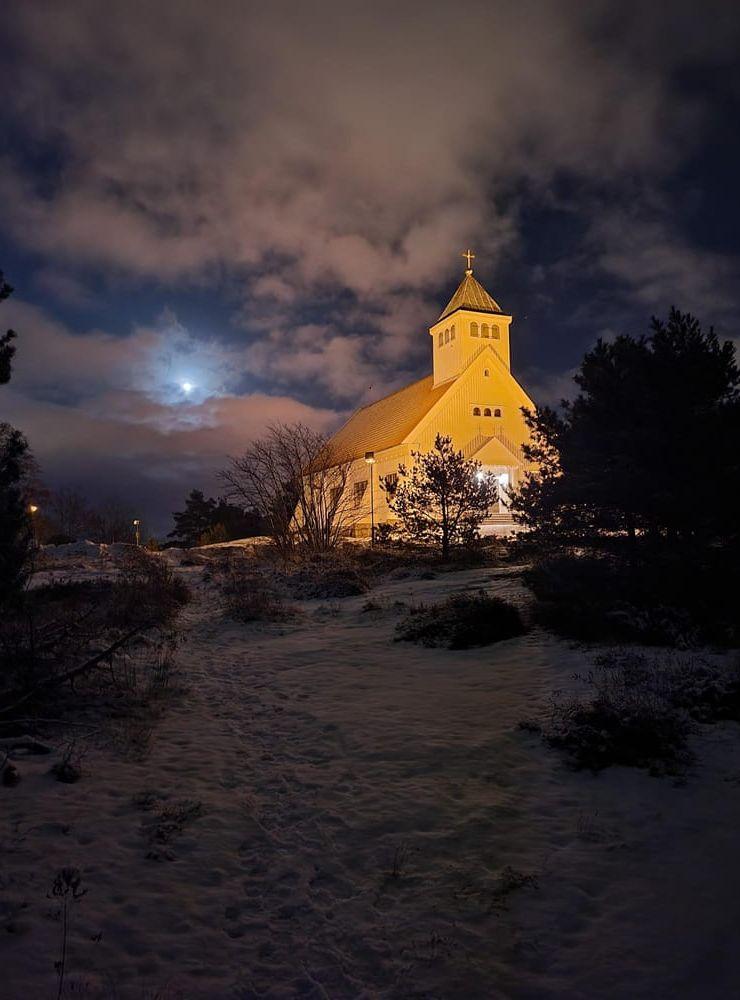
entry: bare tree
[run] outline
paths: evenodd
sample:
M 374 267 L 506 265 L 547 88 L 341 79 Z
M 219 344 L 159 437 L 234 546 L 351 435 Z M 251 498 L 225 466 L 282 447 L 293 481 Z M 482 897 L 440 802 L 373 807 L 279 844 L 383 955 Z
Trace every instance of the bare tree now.
M 89 521 L 90 513 L 86 500 L 78 491 L 70 488 L 63 488 L 51 494 L 50 501 L 50 508 L 59 533 L 74 539 L 84 531 Z
M 133 510 L 112 499 L 103 503 L 90 514 L 88 521 L 88 529 L 91 536 L 91 540 L 103 543 L 128 542 L 133 541 L 133 530 L 132 526 L 134 515 Z
M 346 490 L 353 459 L 334 453 L 327 437 L 299 423 L 290 425 L 272 425 L 265 436 L 251 443 L 242 456 L 230 459 L 230 466 L 220 474 L 229 498 L 240 502 L 245 508 L 256 510 L 264 519 L 270 535 L 281 554 L 287 557 L 298 543 L 311 551 L 323 551 L 333 548 L 359 516 Z

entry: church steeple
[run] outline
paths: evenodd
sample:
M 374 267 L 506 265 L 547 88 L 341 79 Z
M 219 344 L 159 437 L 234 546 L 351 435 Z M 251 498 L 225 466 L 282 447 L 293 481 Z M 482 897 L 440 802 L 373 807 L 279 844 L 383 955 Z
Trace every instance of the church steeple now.
M 459 375 L 473 355 L 487 342 L 508 368 L 510 364 L 509 341 L 509 327 L 512 317 L 505 314 L 499 305 L 473 275 L 472 259 L 476 256 L 469 250 L 462 254 L 467 263 L 463 279 L 437 321 L 429 330 L 433 338 L 434 376 L 435 386 Z
M 473 276 L 472 260 L 476 257 L 474 253 L 469 249 L 460 255 L 466 259 L 467 265 L 463 279 L 439 318 L 440 321 L 458 309 L 469 309 L 482 312 L 503 313 L 499 305 Z

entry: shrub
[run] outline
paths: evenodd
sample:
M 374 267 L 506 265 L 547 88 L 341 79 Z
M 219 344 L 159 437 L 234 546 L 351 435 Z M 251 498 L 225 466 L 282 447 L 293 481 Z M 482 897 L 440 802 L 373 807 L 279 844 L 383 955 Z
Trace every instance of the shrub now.
M 396 641 L 407 641 L 429 646 L 442 646 L 452 649 L 462 649 L 482 646 L 524 634 L 525 629 L 518 610 L 508 602 L 480 591 L 477 595 L 465 594 L 453 595 L 441 604 L 415 607 L 397 626 Z
M 297 599 L 337 599 L 361 595 L 371 587 L 368 581 L 355 567 L 344 565 L 333 565 L 321 562 L 317 564 L 308 564 L 288 574 L 286 578 L 286 584 L 292 596 Z
M 535 613 L 537 620 L 559 634 L 588 641 L 625 641 L 653 645 L 688 647 L 703 641 L 732 645 L 740 635 L 737 603 L 730 598 L 734 588 L 733 579 L 728 576 L 729 554 L 708 553 L 691 561 L 663 557 L 631 564 L 607 554 L 583 556 L 572 553 L 542 559 L 524 574 L 524 581 L 539 599 Z
M 231 617 L 242 622 L 265 621 L 277 621 L 285 618 L 289 610 L 284 603 L 281 596 L 275 591 L 274 581 L 268 580 L 265 575 L 254 569 L 246 560 L 231 557 L 213 565 L 213 577 L 223 596 L 226 608 Z
M 654 773 L 679 771 L 690 759 L 687 741 L 695 722 L 712 722 L 722 719 L 740 719 L 740 670 L 737 662 L 713 664 L 703 660 L 655 659 L 630 651 L 599 658 L 593 671 L 581 679 L 589 686 L 589 697 L 555 698 L 547 722 L 540 728 L 547 744 L 564 750 L 575 767 L 597 771 L 614 764 L 647 768 Z M 520 724 L 521 729 L 534 728 L 534 723 L 528 721 Z
M 171 618 L 190 597 L 189 588 L 183 579 L 174 573 L 171 566 L 163 559 L 140 548 L 130 547 L 117 560 L 117 576 L 115 582 L 116 599 L 111 610 L 111 624 L 119 623 L 124 626 L 142 622 L 162 622 Z
M 229 537 L 227 529 L 223 524 L 217 523 L 206 529 L 198 538 L 198 546 L 203 546 L 221 543 L 228 541 Z

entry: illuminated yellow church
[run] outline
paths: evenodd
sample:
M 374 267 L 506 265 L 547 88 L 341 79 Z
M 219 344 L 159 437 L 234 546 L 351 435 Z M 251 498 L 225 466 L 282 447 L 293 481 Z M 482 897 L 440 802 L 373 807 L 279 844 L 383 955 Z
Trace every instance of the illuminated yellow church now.
M 484 470 L 499 480 L 501 501 L 488 520 L 489 531 L 510 523 L 505 496 L 506 488 L 517 484 L 527 466 L 521 447 L 530 437 L 521 410 L 535 405 L 510 370 L 510 327 L 512 320 L 473 275 L 473 253 L 466 251 L 467 267 L 462 281 L 428 334 L 432 337 L 433 373 L 379 400 L 357 410 L 332 438 L 331 453 L 353 459 L 347 486 L 351 506 L 356 510 L 355 535 L 369 535 L 371 526 L 392 520 L 381 481 L 392 491 L 397 481 L 399 464 L 413 465 L 412 453 L 432 450 L 437 433 L 451 437 L 454 447 L 482 464 Z

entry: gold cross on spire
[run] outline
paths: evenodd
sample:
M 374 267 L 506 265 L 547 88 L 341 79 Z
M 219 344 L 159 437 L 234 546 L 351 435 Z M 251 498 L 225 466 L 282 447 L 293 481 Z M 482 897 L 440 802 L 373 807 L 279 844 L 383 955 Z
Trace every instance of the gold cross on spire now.
M 467 266 L 466 273 L 472 274 L 472 261 L 475 257 L 475 254 L 469 249 L 461 254 L 467 261 Z

